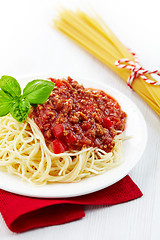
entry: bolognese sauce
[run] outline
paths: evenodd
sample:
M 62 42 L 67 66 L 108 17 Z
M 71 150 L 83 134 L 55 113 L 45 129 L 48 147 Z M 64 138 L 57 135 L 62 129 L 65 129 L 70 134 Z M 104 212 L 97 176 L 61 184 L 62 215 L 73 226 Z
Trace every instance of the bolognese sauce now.
M 127 115 L 121 108 L 117 101 L 107 94 L 104 91 L 86 88 L 68 76 L 68 79 L 57 79 L 51 78 L 50 80 L 55 83 L 55 87 L 46 103 L 33 108 L 31 115 L 43 134 L 47 142 L 50 143 L 53 150 L 56 154 L 64 152 L 64 151 L 79 150 L 85 147 L 98 147 L 106 152 L 110 152 L 114 146 L 114 137 L 125 129 L 126 119 Z

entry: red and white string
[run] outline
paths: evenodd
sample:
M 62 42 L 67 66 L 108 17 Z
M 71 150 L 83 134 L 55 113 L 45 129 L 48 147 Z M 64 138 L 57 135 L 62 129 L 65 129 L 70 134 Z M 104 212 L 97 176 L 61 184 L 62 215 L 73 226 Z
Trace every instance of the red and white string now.
M 158 81 L 148 79 L 145 75 L 146 74 L 155 74 L 159 76 L 160 76 L 160 71 L 156 70 L 155 71 L 151 71 L 147 70 L 142 67 L 141 66 L 138 60 L 137 55 L 133 52 L 131 52 L 134 57 L 135 61 L 135 62 L 132 61 L 128 59 L 124 58 L 121 59 L 116 61 L 115 64 L 118 68 L 128 69 L 131 70 L 131 73 L 127 81 L 127 85 L 131 88 L 133 87 L 131 86 L 134 79 L 140 76 L 143 80 L 150 84 L 155 85 L 160 85 L 160 82 Z

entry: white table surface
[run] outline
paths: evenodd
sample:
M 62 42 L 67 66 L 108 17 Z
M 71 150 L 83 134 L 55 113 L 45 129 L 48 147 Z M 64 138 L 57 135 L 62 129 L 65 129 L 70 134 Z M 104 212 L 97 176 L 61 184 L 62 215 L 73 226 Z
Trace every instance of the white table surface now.
M 70 223 L 58 226 L 53 226 L 30 231 L 20 234 L 16 234 L 9 231 L 0 215 L 0 240 L 56 239 L 77 240 L 81 239 L 88 240 L 110 240 L 114 239 L 133 240 L 156 240 L 160 239 L 160 119 L 136 94 L 129 89 L 121 79 L 114 74 L 105 66 L 91 56 L 56 30 L 51 28 L 52 20 L 55 15 L 57 7 L 61 2 L 63 5 L 87 7 L 85 2 L 74 0 L 70 1 L 66 0 L 62 1 L 46 0 L 0 0 L 0 76 L 5 74 L 17 77 L 17 76 L 29 74 L 41 74 L 45 73 L 55 75 L 75 75 L 88 78 L 107 83 L 127 95 L 137 104 L 145 118 L 147 123 L 149 137 L 146 150 L 137 166 L 129 174 L 145 195 L 141 198 L 127 203 L 109 207 L 85 207 L 86 218 Z M 156 69 L 160 68 L 160 26 L 159 1 L 136 0 L 132 1 L 126 0 L 117 1 L 97 0 L 89 0 L 91 4 L 126 46 L 137 52 L 142 65 L 152 69 Z

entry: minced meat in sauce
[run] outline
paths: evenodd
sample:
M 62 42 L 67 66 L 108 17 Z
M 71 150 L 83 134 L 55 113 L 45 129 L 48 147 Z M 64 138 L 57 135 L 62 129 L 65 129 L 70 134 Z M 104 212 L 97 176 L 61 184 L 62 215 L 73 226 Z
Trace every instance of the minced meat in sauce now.
M 117 131 L 124 131 L 126 120 L 126 113 L 122 111 L 117 101 L 103 91 L 102 90 L 88 89 L 81 85 L 76 81 L 68 77 L 68 79 L 50 79 L 55 83 L 55 87 L 46 103 L 33 108 L 33 110 L 31 114 L 34 120 L 42 132 L 47 142 L 51 143 L 52 148 L 55 153 L 59 153 L 72 150 L 79 150 L 83 147 L 97 147 L 102 149 L 107 152 L 111 151 L 114 146 L 114 137 L 118 134 Z

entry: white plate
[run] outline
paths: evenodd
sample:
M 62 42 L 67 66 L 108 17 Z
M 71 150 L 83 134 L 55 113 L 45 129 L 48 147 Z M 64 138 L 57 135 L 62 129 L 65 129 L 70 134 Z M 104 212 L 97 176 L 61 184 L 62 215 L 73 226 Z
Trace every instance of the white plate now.
M 118 181 L 128 174 L 140 159 L 144 151 L 146 145 L 147 139 L 147 129 L 145 121 L 141 113 L 135 104 L 127 97 L 120 92 L 106 85 L 99 82 L 95 82 L 87 80 L 83 80 L 78 78 L 73 78 L 80 83 L 84 84 L 85 87 L 99 88 L 105 91 L 112 96 L 118 101 L 122 108 L 127 114 L 127 124 L 125 132 L 126 136 L 132 136 L 132 138 L 124 142 L 123 147 L 123 163 L 119 166 L 110 170 L 103 174 L 86 179 L 85 179 L 78 183 L 64 183 L 50 184 L 40 187 L 31 185 L 23 180 L 17 176 L 11 175 L 4 172 L 0 172 L 0 188 L 4 190 L 18 194 L 23 195 L 34 197 L 48 198 L 69 197 L 77 196 L 87 194 L 104 188 L 109 186 Z M 33 76 L 18 78 L 19 82 L 20 82 L 22 87 L 24 87 L 28 81 L 39 78 L 43 79 L 50 76 Z

